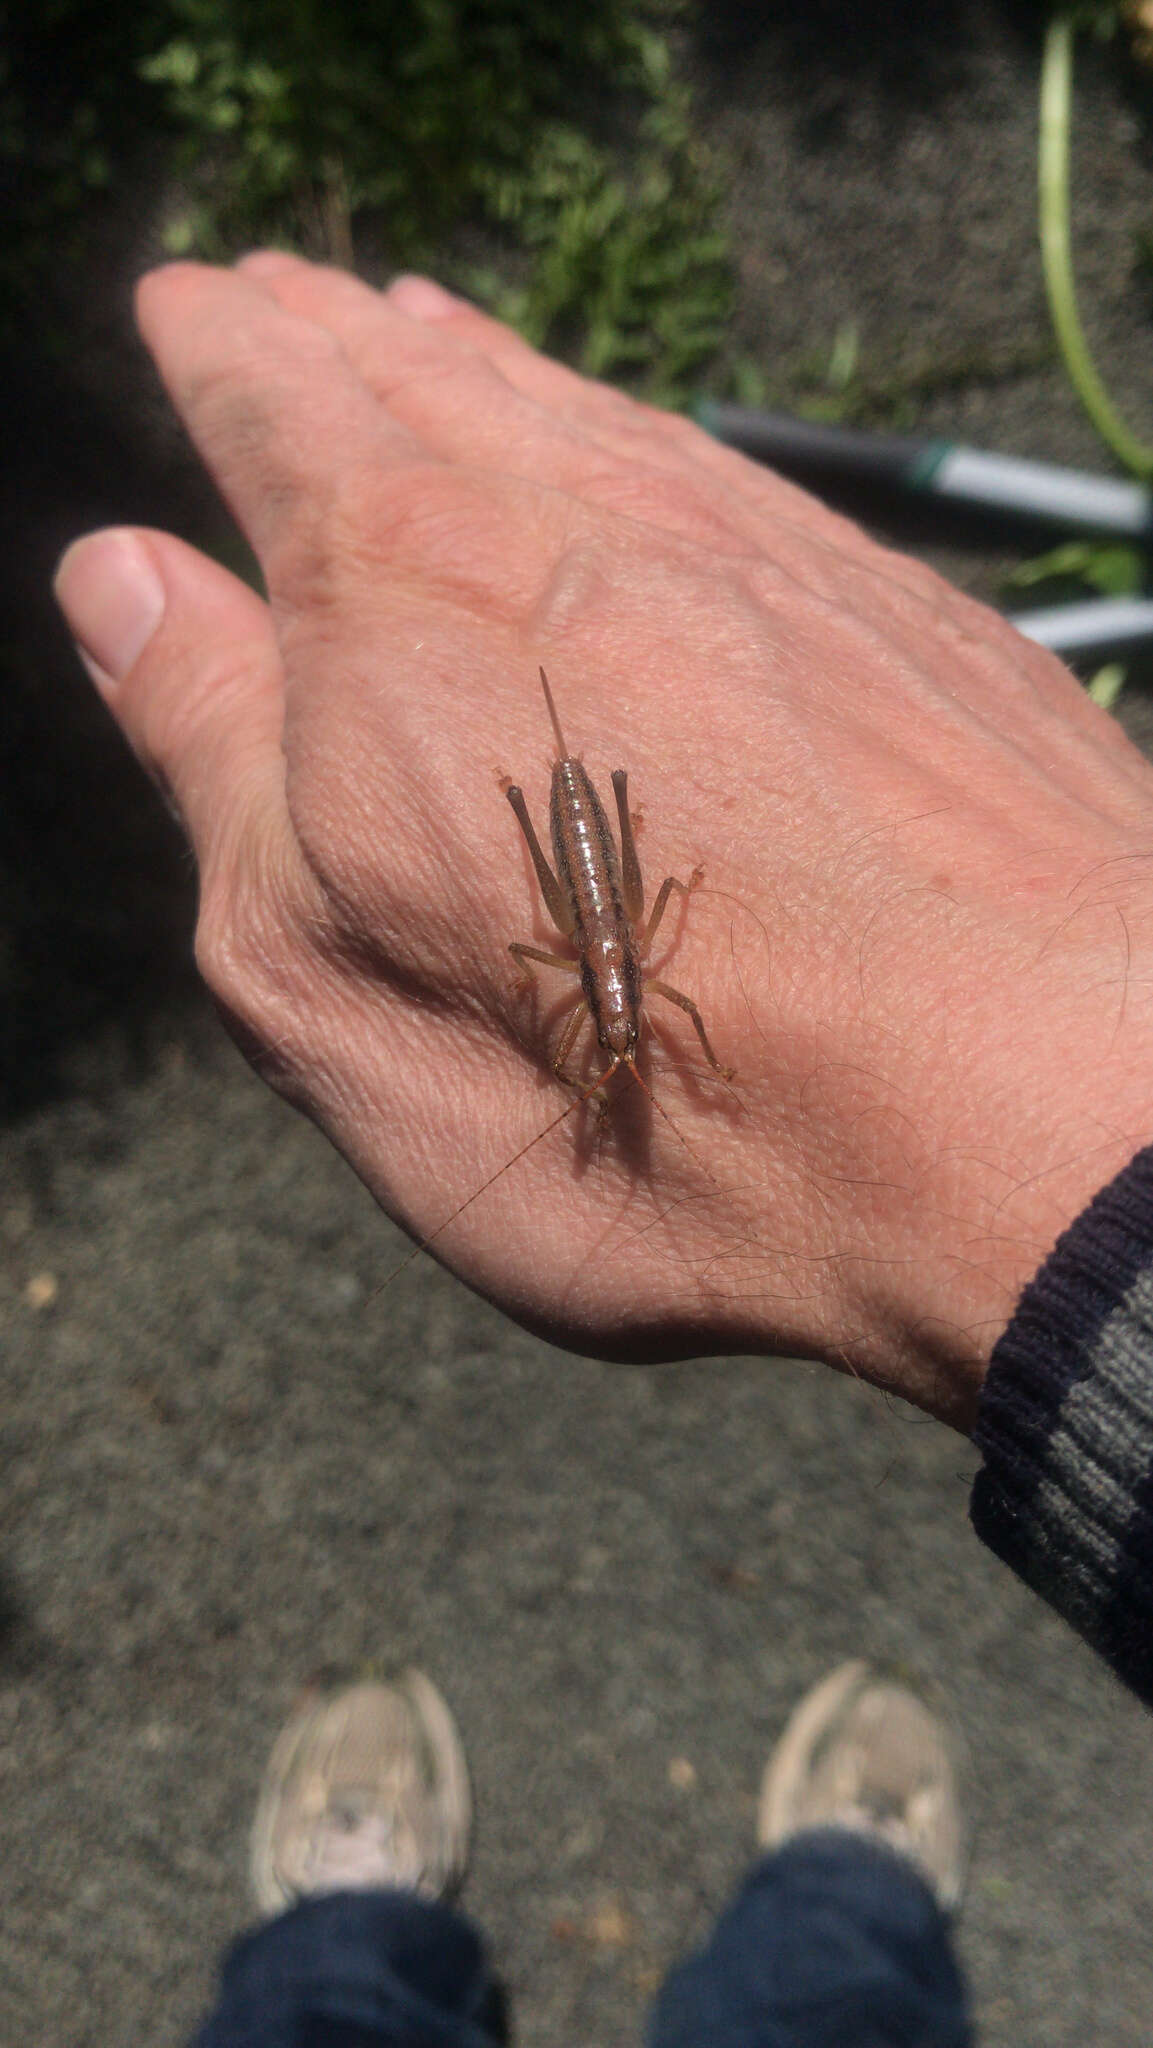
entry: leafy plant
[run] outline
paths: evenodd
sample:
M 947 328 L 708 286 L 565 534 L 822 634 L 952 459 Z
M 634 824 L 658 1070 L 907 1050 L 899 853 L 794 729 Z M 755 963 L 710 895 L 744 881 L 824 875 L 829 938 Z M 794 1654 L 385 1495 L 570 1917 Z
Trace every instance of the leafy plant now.
M 36 275 L 60 260 L 60 228 L 78 224 L 99 192 L 126 201 L 132 181 L 148 177 L 163 250 L 222 259 L 257 240 L 273 240 L 349 264 L 365 253 L 386 267 L 426 266 L 494 303 L 534 337 L 599 372 L 631 373 L 659 396 L 675 398 L 717 343 L 729 310 L 730 266 L 719 224 L 719 186 L 691 131 L 688 93 L 675 74 L 673 32 L 685 16 L 685 0 L 590 0 L 571 10 L 544 0 L 116 0 L 94 17 L 87 0 L 44 0 L 35 26 L 25 23 L 0 79 L 0 156 L 21 198 L 6 270 L 24 273 L 24 300 L 36 298 Z M 53 119 L 39 120 L 47 86 Z
M 713 224 L 713 202 L 686 128 L 677 133 L 651 118 L 641 124 L 640 145 L 631 166 L 618 167 L 604 147 L 573 128 L 558 123 L 543 133 L 525 176 L 493 194 L 493 214 L 512 227 L 534 260 L 523 283 L 502 283 L 494 273 L 466 272 L 465 282 L 538 346 L 564 347 L 587 373 L 604 377 L 644 369 L 649 396 L 669 404 L 686 395 L 694 372 L 720 346 L 731 306 L 731 279 L 727 240 Z
M 1053 602 L 1089 588 L 1097 596 L 1122 597 L 1136 596 L 1143 588 L 1146 566 L 1142 550 L 1124 543 L 1087 540 L 1076 540 L 1062 544 L 1043 555 L 1017 565 L 1006 574 L 1005 582 L 1014 589 L 1028 590 Z

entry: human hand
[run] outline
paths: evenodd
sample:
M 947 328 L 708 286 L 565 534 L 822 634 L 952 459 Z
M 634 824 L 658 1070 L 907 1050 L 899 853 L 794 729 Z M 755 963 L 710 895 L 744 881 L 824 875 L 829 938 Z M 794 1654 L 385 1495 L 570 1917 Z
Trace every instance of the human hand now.
M 169 534 L 112 532 L 80 542 L 61 566 L 60 598 L 117 719 L 182 813 L 201 868 L 201 969 L 262 1073 L 319 1121 L 387 1209 L 423 1238 L 565 1106 L 548 1068 L 554 989 L 529 1002 L 506 950 L 512 937 L 554 946 L 499 779 L 515 777 L 543 829 L 551 742 L 535 676 L 544 662 L 572 745 L 606 795 L 608 769 L 623 765 L 646 822 L 641 851 L 649 885 L 703 866 L 705 886 L 661 931 L 656 970 L 697 998 L 735 1090 L 711 1076 L 685 1018 L 653 1001 L 648 1080 L 687 1146 L 621 1074 L 605 1121 L 580 1107 L 459 1214 L 435 1252 L 518 1319 L 577 1349 L 626 1358 L 743 1350 L 813 1355 L 887 1385 L 965 1428 L 992 1344 L 1059 1229 L 1150 1136 L 1151 770 L 1058 662 L 934 577 L 697 430 L 553 365 L 481 313 L 413 279 L 380 296 L 346 275 L 266 254 L 227 272 L 181 263 L 143 280 L 140 325 L 177 407 L 261 561 L 268 602 Z

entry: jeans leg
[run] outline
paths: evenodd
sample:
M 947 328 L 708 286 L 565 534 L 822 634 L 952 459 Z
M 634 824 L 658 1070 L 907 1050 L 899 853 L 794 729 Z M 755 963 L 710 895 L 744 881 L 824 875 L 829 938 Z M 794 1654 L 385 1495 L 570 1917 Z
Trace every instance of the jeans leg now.
M 427 1901 L 410 1892 L 365 1890 L 313 1896 L 240 1938 L 223 1960 L 218 2005 L 197 2036 L 192 2048 L 494 2048 L 501 2040 L 498 1997 L 480 1937 L 467 1920 L 446 1905 Z
M 757 1863 L 702 1951 L 674 1972 L 660 1994 L 650 2035 L 650 2048 L 968 2048 L 972 2040 L 962 1980 L 950 1948 L 948 1925 L 929 1887 L 906 1860 L 865 1836 L 830 1828 L 801 1835 Z

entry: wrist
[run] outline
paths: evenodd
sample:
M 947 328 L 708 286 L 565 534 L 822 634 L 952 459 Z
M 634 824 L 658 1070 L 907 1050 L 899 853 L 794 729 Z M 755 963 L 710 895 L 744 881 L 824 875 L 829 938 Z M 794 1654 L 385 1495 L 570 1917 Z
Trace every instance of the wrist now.
M 971 1429 L 989 1357 L 1023 1290 L 1067 1225 L 1153 1135 L 1153 1029 L 1133 989 L 1140 973 L 1134 948 L 1126 1003 L 1102 961 L 1079 955 L 1062 976 L 1006 972 L 1004 961 L 990 960 L 981 972 L 968 950 L 962 987 L 941 962 L 925 962 L 924 985 L 937 993 L 918 1016 L 915 991 L 906 978 L 902 1029 L 891 1006 L 879 1005 L 845 1025 L 780 1037 L 774 1062 L 759 1039 L 759 1068 L 745 1047 L 740 1087 L 750 1106 L 745 1167 L 727 1173 L 732 1184 L 758 1185 L 756 1233 L 741 1256 L 743 1299 L 757 1298 L 747 1265 L 755 1259 L 765 1287 L 759 1333 L 730 1332 L 742 1349 L 795 1347 L 883 1385 L 964 1431 Z M 764 1178 L 764 1134 L 785 1168 L 771 1183 Z M 783 1299 L 781 1254 L 794 1290 L 791 1305 Z

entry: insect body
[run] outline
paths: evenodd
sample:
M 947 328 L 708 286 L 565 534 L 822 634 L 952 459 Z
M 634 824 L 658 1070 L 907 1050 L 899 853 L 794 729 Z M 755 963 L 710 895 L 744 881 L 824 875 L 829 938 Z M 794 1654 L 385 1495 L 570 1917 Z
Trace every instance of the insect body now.
M 685 1135 L 645 1084 L 636 1066 L 644 993 L 657 993 L 690 1016 L 709 1066 L 726 1081 L 734 1074 L 716 1058 L 697 1006 L 688 996 L 643 972 L 642 964 L 674 890 L 688 896 L 700 878 L 696 873 L 688 885 L 669 875 L 662 883 L 648 921 L 644 923 L 644 890 L 628 803 L 626 770 L 612 772 L 620 837 L 619 855 L 602 802 L 582 762 L 568 752 L 544 668 L 540 676 L 559 752 L 552 768 L 550 818 L 555 873 L 541 848 L 521 790 L 512 784 L 505 790 L 523 832 L 549 913 L 559 932 L 573 943 L 576 958 L 515 941 L 509 949 L 520 962 L 549 966 L 579 977 L 582 986 L 563 1028 L 553 1063 L 558 1078 L 578 1092 L 572 1102 L 479 1186 L 403 1260 L 383 1284 L 386 1288 L 419 1253 L 429 1248 L 451 1224 L 580 1105 L 588 1100 L 624 1065 L 695 1161 L 697 1157 Z M 590 1084 L 564 1070 L 585 1019 L 591 1020 L 608 1065 Z
M 641 1033 L 642 995 L 656 992 L 688 1013 L 710 1066 L 726 1080 L 733 1075 L 715 1056 L 697 1006 L 685 994 L 642 972 L 642 958 L 650 948 L 673 890 L 689 895 L 699 876 L 687 885 L 671 875 L 663 881 L 648 922 L 644 923 L 644 889 L 628 804 L 626 770 L 614 770 L 612 780 L 620 833 L 619 858 L 603 805 L 582 762 L 568 752 L 544 668 L 540 677 L 559 752 L 552 769 L 550 815 L 555 874 L 542 851 L 521 790 L 511 785 L 506 792 L 524 834 L 549 914 L 558 930 L 574 944 L 577 960 L 516 941 L 509 947 L 515 958 L 579 974 L 582 990 L 563 1029 L 553 1064 L 559 1078 L 575 1086 L 582 1085 L 565 1072 L 565 1064 L 587 1015 L 609 1063 L 596 1088 L 623 1064 L 637 1077 L 635 1059 Z

